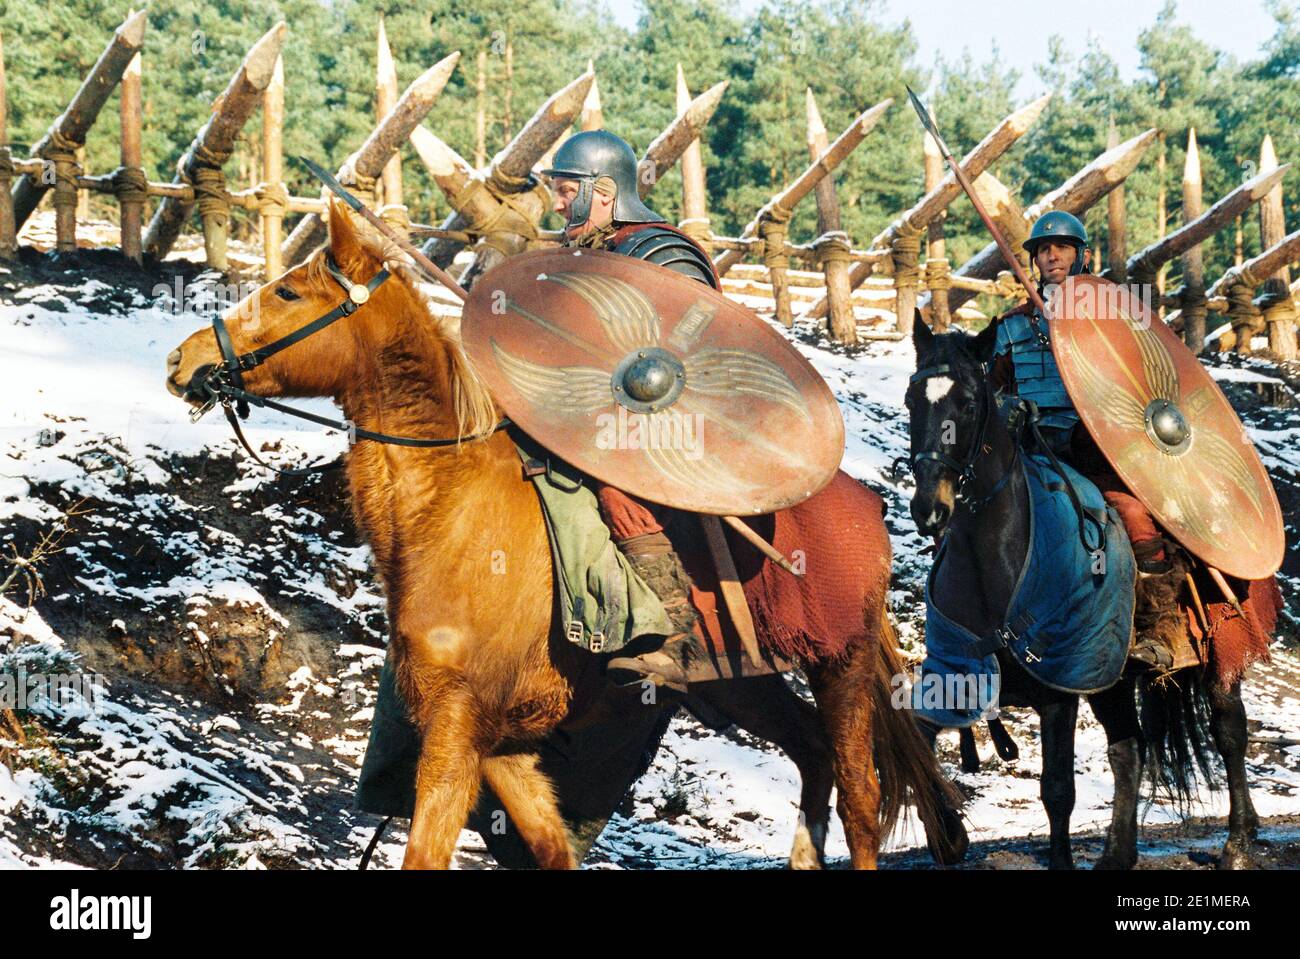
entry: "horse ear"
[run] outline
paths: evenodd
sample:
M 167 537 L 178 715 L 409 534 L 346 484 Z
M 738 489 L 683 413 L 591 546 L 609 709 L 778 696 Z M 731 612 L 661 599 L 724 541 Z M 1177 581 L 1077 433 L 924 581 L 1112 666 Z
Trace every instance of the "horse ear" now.
M 972 352 L 979 361 L 987 363 L 992 359 L 997 337 L 997 319 L 987 325 L 981 332 L 974 337 L 971 343 Z
M 348 207 L 331 195 L 328 199 L 329 206 L 328 225 L 330 251 L 335 261 L 346 274 L 365 274 L 367 266 L 372 265 L 377 259 L 363 243 L 357 226 Z
M 931 347 L 935 337 L 918 308 L 915 312 L 913 327 L 913 341 L 915 350 L 918 356 Z

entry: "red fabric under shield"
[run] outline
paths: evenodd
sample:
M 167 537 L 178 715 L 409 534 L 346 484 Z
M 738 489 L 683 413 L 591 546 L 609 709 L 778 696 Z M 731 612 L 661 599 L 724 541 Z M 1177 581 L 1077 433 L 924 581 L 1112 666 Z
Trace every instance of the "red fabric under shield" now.
M 875 630 L 867 624 L 884 603 L 890 579 L 892 550 L 884 520 L 882 498 L 840 470 L 829 484 L 807 501 L 773 514 L 746 518 L 746 522 L 807 575 L 796 577 L 768 561 L 752 545 L 724 526 L 760 643 L 780 657 L 822 661 L 835 659 Z M 719 656 L 739 648 L 739 640 L 722 601 L 712 560 L 702 534 L 676 537 L 673 543 L 694 583 L 690 599 L 700 614 L 697 635 Z M 667 508 L 644 503 L 606 484 L 597 490 L 601 507 L 616 539 L 663 530 Z

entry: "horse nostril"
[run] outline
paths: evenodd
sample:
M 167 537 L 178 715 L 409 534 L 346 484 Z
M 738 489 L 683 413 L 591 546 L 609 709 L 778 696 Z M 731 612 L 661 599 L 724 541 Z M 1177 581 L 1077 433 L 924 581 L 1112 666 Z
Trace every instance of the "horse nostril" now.
M 171 352 L 167 358 L 167 370 L 169 377 L 175 374 L 179 369 L 181 358 L 181 350 L 178 348 Z

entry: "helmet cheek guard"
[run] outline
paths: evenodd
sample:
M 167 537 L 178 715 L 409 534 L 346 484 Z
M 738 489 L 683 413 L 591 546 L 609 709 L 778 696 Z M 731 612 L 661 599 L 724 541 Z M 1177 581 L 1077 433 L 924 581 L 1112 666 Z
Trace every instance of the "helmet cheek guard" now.
M 577 195 L 569 206 L 568 226 L 578 226 L 584 223 L 590 218 L 594 187 L 594 179 L 590 177 L 583 177 L 578 180 L 579 188 Z

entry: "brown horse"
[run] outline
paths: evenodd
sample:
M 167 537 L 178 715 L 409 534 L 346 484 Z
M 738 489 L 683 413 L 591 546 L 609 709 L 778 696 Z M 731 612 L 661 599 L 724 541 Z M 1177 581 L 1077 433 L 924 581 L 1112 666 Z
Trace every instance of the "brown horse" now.
M 576 857 L 551 783 L 539 768 L 536 746 L 558 726 L 592 720 L 609 703 L 600 658 L 560 639 L 553 632 L 551 556 L 539 503 L 508 435 L 500 432 L 449 447 L 423 450 L 364 440 L 350 450 L 346 466 L 357 525 L 371 545 L 386 595 L 398 684 L 423 739 L 405 867 L 446 868 L 484 782 L 497 795 L 535 860 L 544 867 L 574 867 Z M 342 206 L 331 203 L 329 243 L 304 263 L 256 291 L 236 309 L 230 327 L 235 352 L 243 354 L 299 329 L 339 305 L 342 290 L 326 268 L 326 252 L 352 282 L 367 282 L 387 265 L 394 275 L 357 311 L 244 374 L 245 389 L 261 396 L 332 396 L 358 428 L 413 437 L 475 437 L 490 431 L 500 415 L 462 351 L 456 322 L 433 314 L 413 272 L 358 226 Z M 792 866 L 821 866 L 833 782 L 854 868 L 874 868 L 881 840 L 908 800 L 915 802 L 936 855 L 947 859 L 965 846 L 955 796 L 909 714 L 890 707 L 891 681 L 901 670 L 880 587 L 874 608 L 864 609 L 864 638 L 832 663 L 806 665 L 818 710 L 803 701 L 777 676 L 712 682 L 698 688 L 712 707 L 785 750 L 800 769 L 803 789 Z M 168 388 L 196 405 L 203 397 L 200 383 L 222 360 L 212 328 L 189 336 L 168 359 Z M 508 556 L 508 575 L 491 574 L 501 550 Z M 882 582 L 887 583 L 890 558 L 885 550 Z M 882 524 L 878 509 L 866 522 Z

